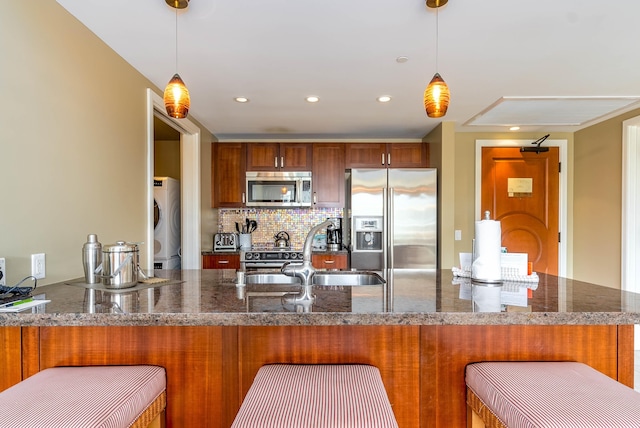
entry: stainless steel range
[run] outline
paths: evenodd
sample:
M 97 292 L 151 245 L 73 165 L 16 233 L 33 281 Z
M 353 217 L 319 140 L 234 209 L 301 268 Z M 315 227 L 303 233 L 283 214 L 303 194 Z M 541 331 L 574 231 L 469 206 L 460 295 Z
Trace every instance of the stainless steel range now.
M 253 248 L 249 251 L 240 251 L 240 258 L 241 268 L 244 270 L 269 269 L 280 269 L 284 263 L 291 261 L 302 261 L 303 257 L 302 251 L 288 248 L 283 249 L 277 248 L 266 249 L 262 248 Z

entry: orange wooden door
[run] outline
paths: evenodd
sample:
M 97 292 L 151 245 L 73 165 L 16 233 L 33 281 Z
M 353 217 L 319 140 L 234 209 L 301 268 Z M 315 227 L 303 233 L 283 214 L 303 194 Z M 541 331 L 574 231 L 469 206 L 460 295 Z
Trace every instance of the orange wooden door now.
M 559 216 L 558 208 L 559 186 L 559 148 L 550 147 L 548 152 L 536 153 L 521 152 L 519 147 L 508 148 L 502 147 L 483 147 L 482 152 L 481 212 L 490 211 L 492 219 L 501 221 L 502 244 L 510 252 L 527 253 L 529 261 L 533 263 L 533 271 L 558 275 L 558 244 L 559 232 L 558 228 Z

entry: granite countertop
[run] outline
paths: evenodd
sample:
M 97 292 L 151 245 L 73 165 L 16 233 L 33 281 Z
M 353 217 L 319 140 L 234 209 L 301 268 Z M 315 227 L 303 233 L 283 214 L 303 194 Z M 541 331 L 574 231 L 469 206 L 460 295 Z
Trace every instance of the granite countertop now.
M 140 284 L 130 289 L 108 290 L 101 285 L 88 286 L 80 279 L 39 287 L 35 294 L 42 294 L 50 302 L 37 308 L 41 312 L 0 313 L 0 325 L 32 326 L 81 325 L 363 325 L 419 325 L 580 324 L 640 324 L 640 295 L 584 282 L 540 274 L 538 283 L 504 283 L 501 289 L 484 285 L 473 285 L 465 278 L 454 278 L 450 270 L 432 271 L 394 271 L 392 280 L 384 286 L 350 287 L 314 287 L 316 302 L 307 314 L 302 309 L 282 303 L 281 294 L 298 289 L 295 285 L 283 286 L 248 285 L 240 288 L 235 285 L 236 274 L 235 270 L 185 270 L 181 271 L 155 271 L 156 276 L 168 279 L 164 284 Z

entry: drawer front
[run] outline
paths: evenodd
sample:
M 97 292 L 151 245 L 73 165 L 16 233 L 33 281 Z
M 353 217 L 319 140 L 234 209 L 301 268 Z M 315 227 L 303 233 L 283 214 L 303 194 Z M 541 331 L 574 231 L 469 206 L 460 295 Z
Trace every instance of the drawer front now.
M 240 258 L 238 254 L 228 254 L 226 255 L 204 255 L 202 264 L 203 269 L 240 269 Z
M 343 254 L 344 255 L 312 255 L 312 263 L 315 268 L 320 269 L 342 270 L 347 269 L 347 256 Z

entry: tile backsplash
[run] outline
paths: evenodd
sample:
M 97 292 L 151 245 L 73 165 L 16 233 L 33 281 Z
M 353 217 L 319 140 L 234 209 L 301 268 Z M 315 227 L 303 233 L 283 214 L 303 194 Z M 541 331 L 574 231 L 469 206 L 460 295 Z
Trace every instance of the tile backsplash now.
M 246 218 L 256 220 L 258 227 L 252 235 L 252 244 L 257 245 L 273 245 L 275 235 L 280 231 L 285 231 L 290 235 L 292 248 L 302 248 L 307 234 L 310 228 L 330 217 L 343 217 L 343 210 L 338 208 L 328 208 L 308 209 L 299 208 L 297 209 L 219 209 L 218 216 L 218 230 L 212 232 L 236 232 L 235 223 L 244 224 Z

